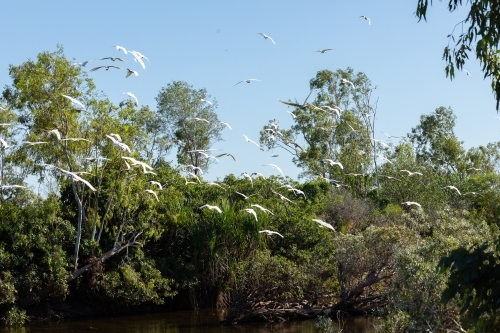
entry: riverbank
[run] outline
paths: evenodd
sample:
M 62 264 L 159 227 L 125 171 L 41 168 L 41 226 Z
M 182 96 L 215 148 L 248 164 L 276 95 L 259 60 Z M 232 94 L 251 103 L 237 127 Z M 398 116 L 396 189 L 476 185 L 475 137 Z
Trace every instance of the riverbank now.
M 0 328 L 0 333 L 39 333 L 46 332 L 57 333 L 99 331 L 109 333 L 164 333 L 168 332 L 183 333 L 217 333 L 221 332 L 228 333 L 244 332 L 263 333 L 271 332 L 282 333 L 310 333 L 317 332 L 313 320 L 306 320 L 268 323 L 260 322 L 247 323 L 242 325 L 230 326 L 219 324 L 226 313 L 224 310 L 202 309 L 203 310 L 174 311 L 122 316 L 115 316 L 107 318 L 89 318 L 70 320 L 48 321 L 28 323 L 26 326 L 18 328 Z M 334 321 L 334 328 L 342 325 L 352 333 L 373 333 L 374 317 L 357 317 L 348 318 L 343 322 Z

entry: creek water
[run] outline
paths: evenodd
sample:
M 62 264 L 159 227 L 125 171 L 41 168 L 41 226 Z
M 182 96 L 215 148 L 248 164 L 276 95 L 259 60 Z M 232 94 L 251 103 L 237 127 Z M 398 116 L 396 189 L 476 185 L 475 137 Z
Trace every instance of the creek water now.
M 14 328 L 0 328 L 0 333 L 27 333 L 50 332 L 58 333 L 69 332 L 91 332 L 114 333 L 220 333 L 254 333 L 265 333 L 269 332 L 282 333 L 310 333 L 319 332 L 314 326 L 314 320 L 293 321 L 280 323 L 251 323 L 232 326 L 226 326 L 219 323 L 224 317 L 224 311 L 210 309 L 193 311 L 181 311 L 111 318 L 87 319 L 61 321 L 35 322 L 22 327 Z M 356 317 L 345 320 L 343 333 L 369 333 L 373 332 L 374 317 Z

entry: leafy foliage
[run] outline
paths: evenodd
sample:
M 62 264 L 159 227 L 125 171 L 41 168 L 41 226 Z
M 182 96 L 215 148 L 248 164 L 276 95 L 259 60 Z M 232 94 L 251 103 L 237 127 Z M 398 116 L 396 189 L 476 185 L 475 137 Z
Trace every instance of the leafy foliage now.
M 498 330 L 500 327 L 499 317 L 500 305 L 500 289 L 498 285 L 498 279 L 500 276 L 500 267 L 498 257 L 500 250 L 500 239 L 496 239 L 493 243 L 485 243 L 470 250 L 464 247 L 461 247 L 454 250 L 446 257 L 442 258 L 439 263 L 439 267 L 443 270 L 451 269 L 451 273 L 446 288 L 443 293 L 443 300 L 446 305 L 458 295 L 461 305 L 461 314 L 465 314 L 464 319 L 466 326 L 474 328 L 476 332 L 490 332 Z
M 380 325 L 379 332 L 401 332 L 424 331 L 428 329 L 439 331 L 454 330 L 460 331 L 461 329 L 458 307 L 456 301 L 452 300 L 447 304 L 441 303 L 441 295 L 447 284 L 449 272 L 445 270 L 436 270 L 437 265 L 441 258 L 449 254 L 453 248 L 460 246 L 469 246 L 480 243 L 485 238 L 492 237 L 485 222 L 472 219 L 465 213 L 458 213 L 440 212 L 434 216 L 429 216 L 416 211 L 404 215 L 402 221 L 406 228 L 413 231 L 415 238 L 398 249 L 395 256 L 395 274 L 396 278 L 389 294 L 392 304 L 383 311 L 385 316 Z
M 445 69 L 447 77 L 454 78 L 455 74 L 455 68 L 458 70 L 463 70 L 463 66 L 469 58 L 469 53 L 475 51 L 476 57 L 480 62 L 484 73 L 484 77 L 491 77 L 492 81 L 491 85 L 496 101 L 496 108 L 498 112 L 500 104 L 500 62 L 498 56 L 499 46 L 500 22 L 500 1 L 496 0 L 472 0 L 464 2 L 471 7 L 466 17 L 456 25 L 448 36 L 449 41 L 443 52 L 443 58 L 447 64 Z M 426 15 L 428 10 L 429 0 L 418 0 L 416 15 L 420 19 L 426 20 Z M 464 5 L 462 0 L 448 0 L 448 9 L 451 13 L 459 7 Z M 462 29 L 456 39 L 455 30 L 458 26 Z
M 371 101 L 373 88 L 367 76 L 352 69 L 319 71 L 310 82 L 311 98 L 301 103 L 282 101 L 293 109 L 294 123 L 289 129 L 281 129 L 273 119 L 261 132 L 261 141 L 268 149 L 285 148 L 294 163 L 303 169 L 304 182 L 281 177 L 254 177 L 252 181 L 231 174 L 211 184 L 199 174 L 199 183 L 187 182 L 183 168 L 166 161 L 166 153 L 176 144 L 179 164 L 189 163 L 207 169 L 211 160 L 192 150 L 205 150 L 220 139 L 223 126 L 216 113 L 217 102 L 203 89 L 195 89 L 185 82 L 174 81 L 158 92 L 158 112 L 126 100 L 114 106 L 94 85 L 82 68 L 72 65 L 60 47 L 54 52 L 41 52 L 36 59 L 9 68 L 12 84 L 3 90 L 0 122 L 13 124 L 0 127 L 0 134 L 11 146 L 0 150 L 0 317 L 10 326 L 26 320 L 31 306 L 80 295 L 97 302 L 112 302 L 119 305 L 162 304 L 168 297 L 193 307 L 232 305 L 233 313 L 253 302 L 297 303 L 305 299 L 317 302 L 325 295 L 339 299 L 328 310 L 364 313 L 383 306 L 389 315 L 381 324 L 388 331 L 459 329 L 461 300 L 464 322 L 487 323 L 497 312 L 482 312 L 496 286 L 475 289 L 480 277 L 495 278 L 498 249 L 485 245 L 478 250 L 451 252 L 455 248 L 474 249 L 479 244 L 498 237 L 500 218 L 499 164 L 500 143 L 466 149 L 454 133 L 455 117 L 451 108 L 441 108 L 423 117 L 409 135 L 396 144 L 375 139 L 376 102 Z M 39 196 L 29 189 L 4 185 L 24 185 L 30 175 L 39 178 Z M 451 281 L 448 269 L 435 270 L 441 257 L 451 255 L 441 266 L 451 268 Z M 74 106 L 64 94 L 81 100 L 85 109 Z M 449 289 L 446 305 L 439 302 L 447 285 Z M 42 141 L 47 143 L 29 146 L 18 141 Z M 325 228 L 313 220 L 329 223 L 333 228 Z M 469 265 L 470 259 L 479 260 L 481 265 Z M 217 206 L 218 210 L 208 209 L 206 205 Z
M 215 111 L 217 104 L 215 100 L 208 103 L 203 101 L 209 98 L 205 89 L 201 89 L 197 90 L 185 82 L 181 81 L 174 81 L 161 89 L 156 99 L 158 103 L 158 115 L 157 120 L 159 128 L 159 132 L 166 136 L 163 139 L 170 143 L 177 142 L 177 158 L 179 164 L 191 164 L 197 167 L 202 167 L 206 169 L 211 162 L 210 159 L 192 151 L 196 150 L 204 150 L 208 149 L 215 143 L 222 139 L 221 132 L 224 127 L 220 122 Z M 194 118 L 203 119 L 198 120 Z

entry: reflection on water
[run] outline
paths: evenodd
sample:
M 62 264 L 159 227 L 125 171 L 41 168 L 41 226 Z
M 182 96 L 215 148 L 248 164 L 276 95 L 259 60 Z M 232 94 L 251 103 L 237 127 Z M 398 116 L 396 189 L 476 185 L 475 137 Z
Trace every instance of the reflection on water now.
M 210 309 L 205 310 L 172 312 L 102 319 L 92 319 L 69 321 L 34 323 L 20 328 L 0 329 L 0 333 L 27 333 L 50 332 L 58 333 L 69 332 L 137 333 L 237 333 L 255 332 L 260 333 L 274 332 L 279 333 L 312 333 L 317 332 L 313 324 L 313 320 L 278 323 L 252 323 L 233 326 L 225 326 L 219 323 L 225 314 L 221 311 Z M 373 318 L 365 317 L 349 318 L 345 324 L 343 333 L 368 333 L 373 332 Z

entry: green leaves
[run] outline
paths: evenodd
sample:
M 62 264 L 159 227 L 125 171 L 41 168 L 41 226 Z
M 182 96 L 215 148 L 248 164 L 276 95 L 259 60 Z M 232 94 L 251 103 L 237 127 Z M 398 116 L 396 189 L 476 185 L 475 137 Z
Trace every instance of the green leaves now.
M 217 104 L 216 100 L 210 101 L 210 103 L 203 101 L 211 98 L 204 89 L 197 90 L 185 82 L 181 81 L 174 81 L 161 89 L 156 99 L 158 106 L 157 116 L 155 119 L 157 123 L 157 136 L 164 139 L 171 145 L 177 141 L 177 157 L 179 164 L 191 164 L 197 167 L 207 168 L 213 161 L 204 156 L 190 151 L 197 150 L 204 150 L 209 148 L 215 143 L 222 140 L 221 132 L 224 127 L 220 122 L 215 111 Z
M 445 48 L 443 54 L 443 59 L 447 63 L 445 69 L 446 76 L 453 80 L 455 73 L 454 69 L 462 70 L 465 63 L 469 58 L 469 54 L 475 46 L 476 57 L 480 62 L 485 77 L 491 77 L 492 83 L 492 88 L 496 101 L 496 108 L 498 112 L 500 104 L 500 63 L 498 55 L 499 49 L 500 27 L 500 12 L 499 8 L 500 4 L 500 0 L 472 0 L 465 3 L 470 6 L 469 12 L 465 19 L 458 23 L 448 37 L 455 45 L 451 49 L 449 43 Z M 418 0 L 416 14 L 419 20 L 426 19 L 429 1 L 427 0 Z M 449 0 L 447 9 L 451 12 L 455 11 L 459 6 L 463 6 L 462 0 Z M 462 32 L 455 43 L 455 29 L 460 24 L 462 28 Z
M 500 326 L 498 315 L 500 311 L 500 287 L 497 280 L 500 276 L 500 266 L 498 263 L 498 255 L 500 252 L 500 239 L 497 239 L 493 244 L 485 243 L 480 246 L 470 250 L 462 247 L 452 251 L 449 256 L 442 258 L 439 263 L 440 270 L 445 270 L 449 269 L 451 272 L 446 288 L 443 293 L 442 298 L 446 304 L 458 296 L 462 303 L 461 313 L 465 315 L 465 322 L 470 327 L 476 327 L 476 332 L 489 332 L 498 330 Z
M 367 173 L 371 166 L 371 159 L 372 145 L 370 141 L 372 120 L 374 108 L 370 100 L 370 96 L 373 89 L 369 80 L 364 73 L 355 73 L 351 67 L 345 70 L 338 70 L 334 72 L 327 70 L 318 71 L 315 78 L 310 80 L 310 86 L 313 94 L 317 93 L 313 102 L 310 97 L 306 106 L 297 106 L 293 112 L 294 123 L 290 129 L 274 128 L 278 125 L 272 120 L 262 129 L 260 142 L 269 149 L 282 148 L 291 154 L 293 162 L 304 170 L 301 176 L 312 177 L 318 176 L 346 181 L 344 173 Z M 344 166 L 344 170 L 325 162 L 325 158 L 339 162 Z M 350 84 L 346 84 L 341 80 L 347 80 L 353 83 L 354 89 Z M 274 136 L 272 140 L 269 139 L 270 133 Z M 365 154 L 358 154 L 361 150 Z

